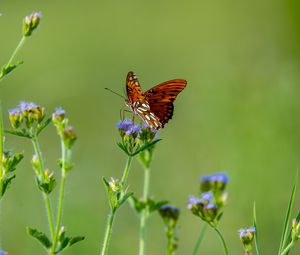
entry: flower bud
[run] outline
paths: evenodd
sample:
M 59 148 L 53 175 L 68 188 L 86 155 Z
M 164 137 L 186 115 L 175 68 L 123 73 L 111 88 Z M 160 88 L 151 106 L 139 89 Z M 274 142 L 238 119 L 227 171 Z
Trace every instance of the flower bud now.
M 23 119 L 23 116 L 21 110 L 18 108 L 13 109 L 9 110 L 9 118 L 11 126 L 16 129 L 20 127 L 22 123 Z
M 72 149 L 70 148 L 72 147 L 74 143 L 77 138 L 75 131 L 73 128 L 73 127 L 70 126 L 66 128 L 62 131 L 62 139 L 65 145 L 68 149 Z
M 202 192 L 206 191 L 221 192 L 225 190 L 228 180 L 228 178 L 226 174 L 222 173 L 217 173 L 207 176 L 203 176 L 201 179 L 201 183 L 200 188 Z
M 52 120 L 53 124 L 57 126 L 61 125 L 63 121 L 65 118 L 66 114 L 64 109 L 60 107 L 58 108 L 56 108 L 56 110 L 52 115 Z
M 112 176 L 109 182 L 109 187 L 110 187 L 112 191 L 117 192 L 115 193 L 121 192 L 122 188 L 122 186 L 119 180 L 118 179 L 114 179 Z
M 292 224 L 292 238 L 295 242 L 296 241 L 300 238 L 300 220 L 298 219 L 293 219 Z
M 30 36 L 31 36 L 32 32 L 37 28 L 40 22 L 41 17 L 41 13 L 39 12 L 35 12 L 30 15 L 25 17 L 24 19 L 23 26 L 23 35 L 27 37 Z
M 167 224 L 173 226 L 171 227 L 175 227 L 180 214 L 180 212 L 179 208 L 169 205 L 164 205 L 159 208 L 159 212 L 161 216 L 165 222 Z
M 252 249 L 252 244 L 254 239 L 254 235 L 255 231 L 256 231 L 254 227 L 250 227 L 249 229 L 240 229 L 239 232 L 239 236 L 242 243 L 246 252 L 250 252 Z

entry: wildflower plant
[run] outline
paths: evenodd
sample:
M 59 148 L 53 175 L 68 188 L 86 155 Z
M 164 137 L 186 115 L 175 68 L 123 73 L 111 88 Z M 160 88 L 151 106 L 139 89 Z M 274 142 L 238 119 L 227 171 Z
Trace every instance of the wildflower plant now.
M 224 253 L 228 255 L 228 249 L 225 241 L 218 227 L 218 225 L 222 217 L 223 213 L 222 209 L 226 203 L 228 195 L 226 188 L 228 182 L 228 178 L 226 174 L 222 173 L 217 173 L 207 176 L 202 176 L 200 184 L 200 197 L 190 196 L 189 198 L 187 207 L 192 213 L 208 224 L 211 228 L 215 230 L 219 237 L 222 243 L 224 249 Z M 196 243 L 193 254 L 197 254 L 200 244 L 204 234 L 205 228 L 203 228 Z
M 5 132 L 31 140 L 34 150 L 34 154 L 31 162 L 35 173 L 36 183 L 43 196 L 46 208 L 50 233 L 50 238 L 44 233 L 34 228 L 27 228 L 28 235 L 29 234 L 40 242 L 50 255 L 58 254 L 65 249 L 74 244 L 84 239 L 82 236 L 72 237 L 67 237 L 65 233 L 65 229 L 62 223 L 62 212 L 63 208 L 65 184 L 67 175 L 72 169 L 71 157 L 72 153 L 72 148 L 77 137 L 73 128 L 69 125 L 69 121 L 66 117 L 65 111 L 61 108 L 58 108 L 52 115 L 52 117 L 47 117 L 46 114 L 45 108 L 30 102 L 21 102 L 18 107 L 9 111 L 9 118 L 12 129 Z M 61 157 L 58 161 L 58 165 L 61 170 L 61 180 L 59 197 L 58 202 L 58 208 L 56 216 L 56 224 L 54 224 L 53 210 L 50 198 L 50 195 L 55 187 L 57 182 L 54 176 L 54 172 L 46 168 L 39 141 L 41 132 L 52 122 L 54 126 L 55 126 L 61 142 Z
M 6 76 L 23 63 L 23 61 L 19 61 L 15 63 L 13 63 L 15 58 L 20 50 L 23 46 L 27 38 L 31 36 L 32 35 L 33 31 L 37 29 L 40 23 L 41 17 L 41 13 L 39 12 L 33 12 L 33 13 L 25 17 L 23 21 L 23 30 L 22 37 L 18 44 L 7 63 L 3 65 L 1 70 L 0 71 L 0 81 Z
M 107 254 L 108 250 L 109 242 L 110 237 L 114 219 L 117 211 L 128 199 L 128 198 L 133 197 L 133 192 L 128 192 L 127 180 L 133 157 L 139 154 L 140 155 L 143 153 L 149 153 L 154 145 L 160 140 L 158 139 L 154 139 L 155 135 L 154 132 L 150 132 L 150 128 L 145 126 L 141 127 L 140 125 L 134 124 L 132 120 L 124 120 L 117 123 L 117 128 L 119 132 L 121 139 L 117 144 L 121 149 L 127 156 L 127 160 L 122 176 L 121 180 L 111 177 L 109 181 L 103 177 L 103 181 L 107 191 L 108 199 L 110 207 L 110 212 L 108 218 L 107 225 L 104 237 L 101 253 L 103 255 Z M 136 208 L 139 207 L 138 211 L 145 205 L 138 205 L 138 200 L 134 198 L 133 199 L 135 202 Z M 144 158 L 145 162 L 147 161 L 149 164 L 149 158 Z
M 170 255 L 176 254 L 175 253 L 178 247 L 178 238 L 176 234 L 176 228 L 180 213 L 180 209 L 176 207 L 169 205 L 164 205 L 159 208 L 159 213 L 161 216 L 165 224 L 165 231 L 168 242 L 167 249 L 167 254 Z

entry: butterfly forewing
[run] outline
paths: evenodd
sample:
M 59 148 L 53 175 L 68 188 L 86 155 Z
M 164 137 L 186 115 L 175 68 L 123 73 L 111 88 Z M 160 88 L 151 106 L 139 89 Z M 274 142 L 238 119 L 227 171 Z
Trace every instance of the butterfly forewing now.
M 136 102 L 139 100 L 144 99 L 144 97 L 143 93 L 141 89 L 141 86 L 136 75 L 132 72 L 129 72 L 127 76 L 126 83 L 126 90 L 128 98 L 131 102 L 132 103 Z
M 185 80 L 180 79 L 176 79 L 172 80 L 162 83 L 143 93 L 139 82 L 136 76 L 133 72 L 129 72 L 127 76 L 126 83 L 126 87 L 128 99 L 128 104 L 131 108 L 134 113 L 139 115 L 148 125 L 156 129 L 162 128 L 172 117 L 174 109 L 173 102 L 176 98 L 179 93 L 184 89 L 187 83 Z

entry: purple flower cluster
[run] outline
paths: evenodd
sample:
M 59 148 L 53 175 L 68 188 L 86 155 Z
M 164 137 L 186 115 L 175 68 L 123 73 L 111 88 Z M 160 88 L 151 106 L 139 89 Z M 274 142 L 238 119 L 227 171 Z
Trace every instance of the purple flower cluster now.
M 41 123 L 45 116 L 45 111 L 44 107 L 42 107 L 31 102 L 20 102 L 18 108 L 11 109 L 8 111 L 9 115 L 10 122 L 13 128 L 19 128 L 22 124 L 25 119 L 26 125 L 28 127 L 32 126 L 34 122 Z
M 228 181 L 227 175 L 223 173 L 216 173 L 211 175 L 202 177 L 200 187 L 201 185 L 201 193 L 199 198 L 194 196 L 189 196 L 187 208 L 195 215 L 199 216 L 203 220 L 207 222 L 215 225 L 217 224 L 221 214 L 221 210 L 225 203 L 227 198 L 227 192 L 225 192 L 225 188 Z
M 249 251 L 250 253 L 252 249 L 252 244 L 254 239 L 254 235 L 256 231 L 255 227 L 251 227 L 247 229 L 241 229 L 237 232 L 239 232 L 239 236 L 242 243 L 245 251 L 247 255 Z

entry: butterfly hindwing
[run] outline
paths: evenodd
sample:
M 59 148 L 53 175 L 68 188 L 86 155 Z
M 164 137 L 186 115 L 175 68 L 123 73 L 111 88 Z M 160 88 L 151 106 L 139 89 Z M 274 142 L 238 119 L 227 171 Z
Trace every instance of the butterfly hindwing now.
M 187 83 L 185 80 L 179 79 L 168 81 L 158 85 L 149 90 L 145 92 L 145 100 L 149 103 L 150 109 L 159 119 L 162 127 L 172 118 L 174 109 L 173 101 L 175 100 L 177 96 L 185 87 Z

